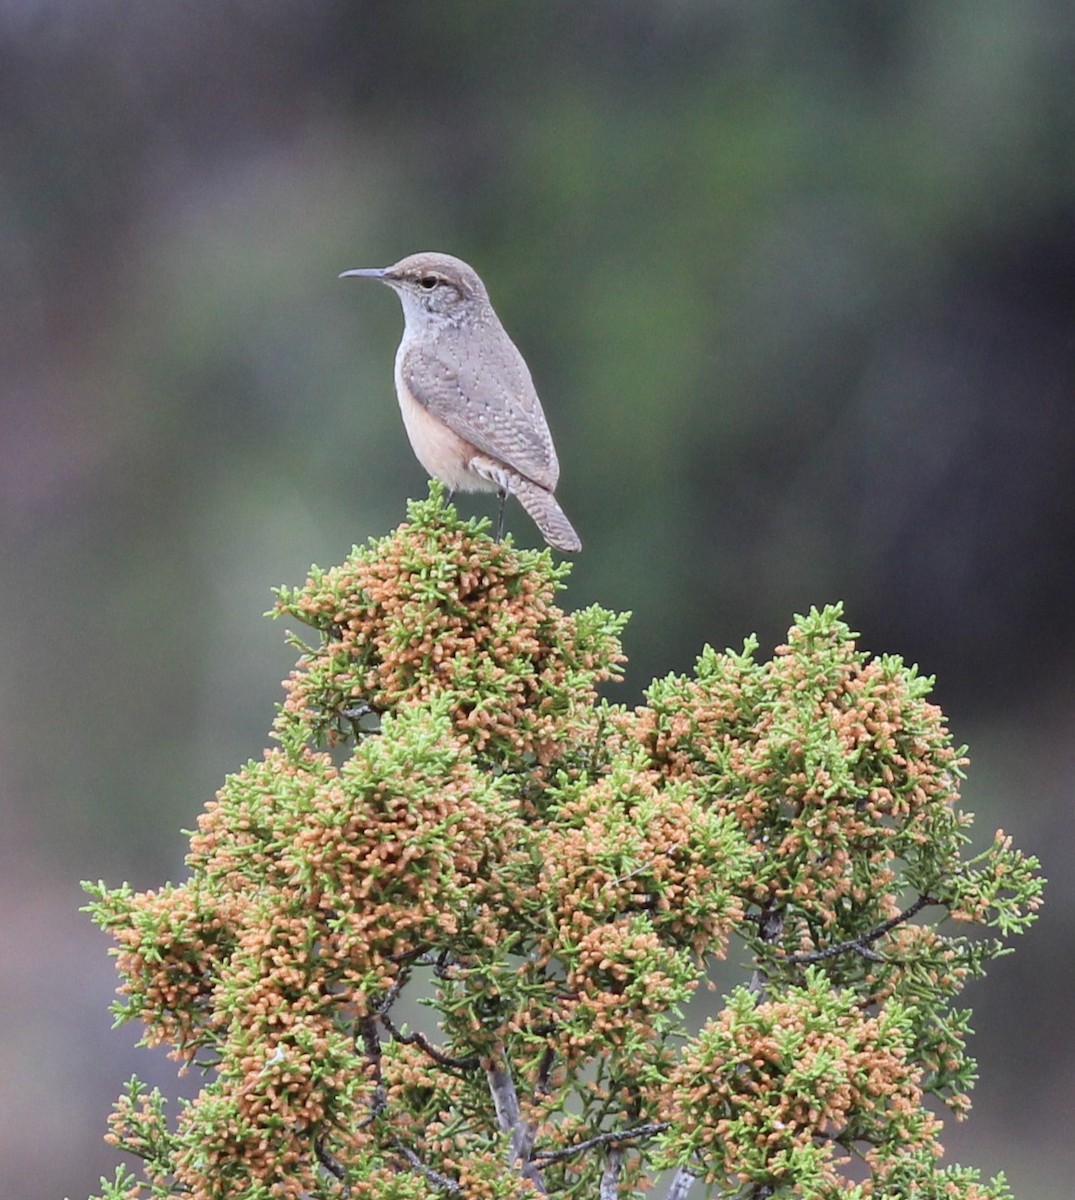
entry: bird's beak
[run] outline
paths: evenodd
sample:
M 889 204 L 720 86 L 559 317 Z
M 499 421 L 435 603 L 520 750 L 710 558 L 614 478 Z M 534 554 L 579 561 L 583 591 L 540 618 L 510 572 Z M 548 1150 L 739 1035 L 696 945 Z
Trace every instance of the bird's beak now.
M 338 278 L 350 277 L 354 276 L 359 277 L 365 277 L 379 279 L 384 279 L 388 269 L 382 268 L 362 268 L 348 270 L 341 273 Z

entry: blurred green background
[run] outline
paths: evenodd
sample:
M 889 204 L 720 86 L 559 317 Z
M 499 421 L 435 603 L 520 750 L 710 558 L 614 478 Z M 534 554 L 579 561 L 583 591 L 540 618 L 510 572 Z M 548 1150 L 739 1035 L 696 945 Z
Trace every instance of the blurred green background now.
M 1020 1197 L 1069 1197 L 1074 1163 L 1069 1128 L 1075 1057 L 1069 1019 L 1075 892 L 1071 885 L 1075 520 L 1075 7 L 1059 0 L 797 2 L 345 3 L 340 0 L 10 0 L 0 10 L 0 567 L 5 616 L 0 652 L 0 922 L 0 1196 L 21 1200 L 85 1196 L 116 1158 L 100 1141 L 110 1104 L 132 1071 L 167 1084 L 173 1066 L 108 1026 L 114 977 L 104 940 L 77 911 L 81 877 L 151 886 L 182 875 L 183 836 L 226 773 L 261 752 L 290 658 L 282 626 L 262 620 L 270 589 L 394 526 L 426 482 L 406 443 L 390 380 L 401 315 L 391 294 L 335 275 L 434 248 L 471 260 L 531 366 L 561 453 L 561 500 L 585 541 L 565 603 L 631 608 L 626 703 L 656 674 L 689 669 L 703 642 L 734 646 L 755 630 L 768 654 L 798 610 L 840 598 L 868 650 L 899 653 L 939 676 L 937 696 L 973 759 L 965 796 L 983 842 L 999 824 L 1041 857 L 1052 881 L 1042 922 L 970 992 L 981 1072 L 971 1121 L 945 1130 L 952 1158 L 1009 1175 Z M 538 537 L 517 506 L 510 525 L 525 545 Z M 464 498 L 464 513 L 492 512 L 487 498 Z

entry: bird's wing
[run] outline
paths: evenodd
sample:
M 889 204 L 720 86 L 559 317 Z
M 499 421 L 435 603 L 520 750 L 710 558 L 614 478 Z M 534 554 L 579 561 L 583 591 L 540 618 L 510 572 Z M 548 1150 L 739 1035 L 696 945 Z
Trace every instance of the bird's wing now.
M 464 338 L 451 331 L 431 341 L 412 342 L 403 352 L 399 367 L 402 379 L 416 401 L 479 451 L 505 464 L 543 488 L 554 490 L 560 470 L 549 430 L 528 369 L 520 353 L 500 327 L 487 329 L 472 324 Z

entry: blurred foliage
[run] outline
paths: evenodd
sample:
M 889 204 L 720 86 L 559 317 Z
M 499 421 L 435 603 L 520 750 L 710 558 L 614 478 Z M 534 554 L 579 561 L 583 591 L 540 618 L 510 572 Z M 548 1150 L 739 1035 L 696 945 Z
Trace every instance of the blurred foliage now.
M 686 670 L 699 643 L 777 642 L 787 613 L 841 595 L 870 646 L 886 645 L 939 673 L 945 703 L 976 748 L 975 807 L 987 813 L 1005 794 L 1040 797 L 1014 814 L 1019 838 L 1070 852 L 1075 491 L 1075 222 L 1075 9 L 1063 3 L 884 0 L 543 4 L 210 0 L 131 5 L 119 0 L 18 0 L 0 10 L 0 580 L 8 601 L 0 673 L 0 782 L 9 823 L 4 900 L 22 934 L 8 986 L 18 995 L 71 995 L 60 962 L 85 961 L 71 880 L 113 874 L 144 884 L 179 868 L 173 830 L 237 759 L 257 752 L 286 657 L 258 617 L 271 584 L 393 525 L 423 481 L 401 429 L 390 380 L 399 313 L 336 283 L 336 272 L 428 247 L 456 252 L 475 264 L 533 371 L 561 454 L 563 499 L 587 546 L 573 576 L 579 593 L 634 612 L 624 695 L 667 668 Z M 1010 1139 L 1040 1195 L 1067 1196 L 1071 1169 L 1054 1166 L 1074 1067 L 1064 1003 L 1075 899 L 1057 896 L 1025 966 L 1002 964 L 980 1010 L 979 1029 L 1005 1046 L 1006 1083 L 978 1099 L 995 1121 L 973 1158 Z M 35 1075 L 37 1128 L 14 1119 L 1 1136 L 5 1193 L 34 1198 L 74 1189 L 71 1174 L 103 1168 L 93 1112 L 116 1087 L 82 1057 L 94 1036 L 60 1004 L 35 1010 L 36 1044 L 73 1069 Z M 25 1049 L 13 1043 L 0 1063 L 0 1079 L 21 1080 Z M 16 1113 L 25 1095 L 13 1081 L 0 1106 Z M 1027 1029 L 1008 1018 L 1035 998 Z

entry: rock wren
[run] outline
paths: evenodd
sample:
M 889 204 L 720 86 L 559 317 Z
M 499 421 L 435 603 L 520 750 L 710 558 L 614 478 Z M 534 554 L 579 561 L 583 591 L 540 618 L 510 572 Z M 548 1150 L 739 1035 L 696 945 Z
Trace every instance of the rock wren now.
M 515 494 L 549 544 L 565 552 L 579 552 L 582 543 L 553 495 L 559 477 L 559 465 L 547 422 L 525 361 L 497 318 L 480 277 L 467 263 L 444 253 L 412 254 L 390 267 L 348 270 L 340 275 L 379 279 L 399 294 L 406 325 L 395 358 L 395 387 L 404 422 L 413 449 L 422 466 L 451 491 L 497 491 L 500 501 L 497 538 L 502 532 L 506 494 Z

